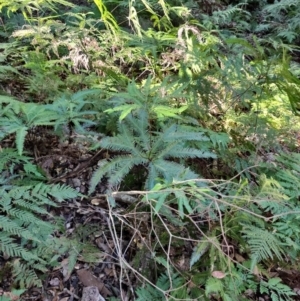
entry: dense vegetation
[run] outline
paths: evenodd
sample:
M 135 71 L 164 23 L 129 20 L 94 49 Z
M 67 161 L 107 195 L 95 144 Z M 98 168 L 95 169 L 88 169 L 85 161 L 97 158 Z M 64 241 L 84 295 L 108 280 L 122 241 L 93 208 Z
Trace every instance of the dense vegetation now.
M 247 0 L 243 1 L 117 0 L 69 1 L 61 0 L 0 0 L 0 221 L 1 285 L 7 293 L 2 299 L 9 300 L 31 288 L 47 286 L 47 275 L 61 269 L 63 284 L 67 287 L 76 264 L 84 269 L 102 266 L 108 258 L 116 274 L 109 281 L 107 300 L 257 300 L 262 297 L 274 301 L 287 301 L 299 298 L 297 287 L 285 274 L 298 275 L 300 250 L 300 122 L 299 80 L 300 8 L 296 0 L 266 1 Z M 77 212 L 72 229 L 64 210 Z M 100 246 L 95 243 L 95 238 L 102 239 Z

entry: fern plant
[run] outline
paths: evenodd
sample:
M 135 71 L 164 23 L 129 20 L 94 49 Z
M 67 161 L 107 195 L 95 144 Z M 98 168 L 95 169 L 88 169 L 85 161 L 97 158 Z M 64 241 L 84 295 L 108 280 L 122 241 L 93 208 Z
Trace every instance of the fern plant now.
M 189 158 L 215 158 L 216 156 L 213 152 L 207 149 L 199 149 L 190 147 L 186 144 L 191 141 L 198 141 L 207 142 L 209 139 L 201 132 L 194 131 L 190 128 L 174 124 L 170 125 L 163 125 L 160 132 L 151 131 L 148 121 L 148 115 L 142 111 L 138 117 L 130 115 L 119 124 L 119 134 L 114 137 L 105 137 L 95 146 L 123 153 L 109 160 L 103 160 L 99 162 L 100 166 L 93 174 L 90 184 L 90 194 L 94 191 L 96 186 L 104 176 L 108 178 L 108 182 L 110 187 L 121 182 L 134 166 L 143 166 L 147 172 L 147 178 L 145 184 L 145 189 L 152 189 L 157 181 L 158 177 L 162 176 L 165 181 L 171 182 L 175 179 L 188 179 L 200 177 L 199 175 L 185 168 L 184 161 Z M 182 162 L 173 162 L 177 159 Z
M 178 299 L 185 300 L 189 297 L 188 289 L 184 285 L 184 278 L 179 275 L 180 274 L 175 273 L 171 273 L 171 278 L 168 273 L 164 273 L 157 280 L 155 286 L 151 285 L 147 283 L 144 287 L 139 287 L 136 291 L 137 297 L 138 295 L 137 301 L 151 301 L 178 300 Z
M 269 34 L 270 38 L 281 41 L 290 43 L 295 43 L 298 37 L 300 30 L 300 24 L 299 20 L 300 12 L 297 0 L 281 0 L 281 1 L 270 4 L 263 7 L 262 12 L 264 16 L 263 20 L 262 25 L 269 25 Z M 256 31 L 261 33 L 264 29 L 261 25 L 257 27 Z M 272 24 L 276 24 L 276 26 L 272 26 Z
M 259 289 L 261 294 L 266 294 L 270 295 L 272 301 L 290 301 L 294 300 L 293 296 L 296 296 L 296 293 L 291 290 L 291 288 L 284 284 L 283 284 L 281 279 L 274 277 L 276 278 L 269 279 L 268 282 L 264 281 L 262 281 L 261 280 Z
M 15 98 L 0 96 L 0 106 L 2 109 L 0 121 L 0 127 L 1 131 L 0 138 L 1 139 L 10 134 L 15 133 L 16 137 L 16 144 L 19 154 L 22 155 L 23 151 L 25 138 L 29 130 L 37 126 L 45 126 L 54 125 L 54 122 L 57 118 L 57 114 L 54 112 L 49 110 L 43 105 L 32 103 L 23 103 L 14 99 Z
M 200 276 L 199 280 L 205 288 L 206 297 L 216 294 L 226 300 L 239 300 L 246 290 L 260 285 L 252 273 L 259 270 L 272 284 L 271 277 L 263 269 L 264 264 L 268 264 L 270 260 L 275 260 L 279 266 L 289 264 L 293 265 L 299 254 L 299 222 L 297 217 L 300 207 L 296 204 L 290 203 L 291 200 L 276 180 L 262 176 L 259 187 L 250 190 L 246 179 L 238 184 L 228 181 L 217 185 L 207 186 L 203 188 L 190 184 L 188 189 L 183 182 L 169 191 L 161 190 L 161 197 L 158 192 L 150 192 L 149 197 L 155 199 L 157 203 L 172 191 L 175 195 L 175 188 L 183 194 L 188 194 L 190 205 L 195 199 L 199 209 L 203 208 L 204 216 L 209 219 L 211 227 L 201 226 L 202 236 L 191 255 L 190 262 L 191 267 L 205 266 L 219 272 L 215 277 L 212 272 L 212 277 Z M 283 295 L 278 294 L 282 285 L 279 280 L 274 282 L 274 292 L 268 291 L 276 301 L 276 296 L 289 299 L 293 294 L 292 290 L 284 285 Z M 235 241 L 237 253 L 243 254 L 241 261 L 233 263 L 228 257 L 231 247 L 229 241 Z M 160 214 L 168 217 L 165 206 L 171 205 L 166 202 L 162 206 Z M 270 221 L 265 217 L 271 215 Z M 197 207 L 193 205 L 194 213 Z
M 51 254 L 50 258 L 36 251 L 42 246 L 49 250 L 55 250 L 52 244 L 54 239 L 50 239 L 53 232 L 57 227 L 50 222 L 51 216 L 47 211 L 46 206 L 57 206 L 57 201 L 61 202 L 66 199 L 78 197 L 78 192 L 70 187 L 62 185 L 49 185 L 42 182 L 47 179 L 39 172 L 37 167 L 30 162 L 29 158 L 21 155 L 13 149 L 5 149 L 0 152 L 0 193 L 1 197 L 0 208 L 0 226 L 1 230 L 0 237 L 0 252 L 9 257 L 15 258 L 13 266 L 13 274 L 17 275 L 16 281 L 20 283 L 22 287 L 28 287 L 32 285 L 41 285 L 41 280 L 37 275 L 36 271 L 44 272 L 47 271 L 47 267 L 51 262 Z M 39 181 L 31 181 L 33 174 L 39 177 Z M 22 181 L 16 181 L 18 177 L 22 177 Z M 23 176 L 19 171 L 23 169 Z
M 179 99 L 184 97 L 183 91 L 185 87 L 184 85 L 174 82 L 170 82 L 170 79 L 165 79 L 159 84 L 154 84 L 152 79 L 149 76 L 146 81 L 140 86 L 134 81 L 128 84 L 127 92 L 117 94 L 109 101 L 113 107 L 113 108 L 106 110 L 107 113 L 120 112 L 119 120 L 122 121 L 125 117 L 131 113 L 135 115 L 144 110 L 152 119 L 177 118 L 180 118 L 180 114 L 187 109 L 187 105 L 182 105 Z
M 100 91 L 96 89 L 87 90 L 79 91 L 73 94 L 69 95 L 65 94 L 60 97 L 56 99 L 50 104 L 45 106 L 45 108 L 52 112 L 54 112 L 57 117 L 54 124 L 54 130 L 58 133 L 62 133 L 64 129 L 71 135 L 73 129 L 78 132 L 86 132 L 86 128 L 91 126 L 95 124 L 93 120 L 98 111 L 88 110 L 84 109 L 93 103 L 96 95 L 100 93 Z
M 98 112 L 90 110 L 83 109 L 92 102 L 85 99 L 97 94 L 98 90 L 83 90 L 85 91 L 80 91 L 70 96 L 64 95 L 54 100 L 52 104 L 46 104 L 24 103 L 7 96 L 0 96 L 0 106 L 2 110 L 0 117 L 0 127 L 1 131 L 0 135 L 0 139 L 2 139 L 6 136 L 14 133 L 16 137 L 16 144 L 19 154 L 22 155 L 26 136 L 30 130 L 38 126 L 52 126 L 56 132 L 56 133 L 61 135 L 67 133 L 71 136 L 73 129 L 79 132 L 86 132 L 86 128 L 96 123 L 91 118 Z

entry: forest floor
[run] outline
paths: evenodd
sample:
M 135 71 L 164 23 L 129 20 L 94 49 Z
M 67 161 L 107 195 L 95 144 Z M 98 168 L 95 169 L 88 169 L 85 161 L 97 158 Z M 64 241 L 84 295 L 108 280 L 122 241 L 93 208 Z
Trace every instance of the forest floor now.
M 138 253 L 142 250 L 141 241 L 149 230 L 150 224 L 147 225 L 147 217 L 140 223 L 141 217 L 131 211 L 130 216 L 126 214 L 131 201 L 138 200 L 119 197 L 113 216 L 108 202 L 104 194 L 106 188 L 104 182 L 97 186 L 95 193 L 89 198 L 77 198 L 61 204 L 56 208 L 51 208 L 51 214 L 55 217 L 59 217 L 63 219 L 65 231 L 64 235 L 70 238 L 75 238 L 87 246 L 90 244 L 98 250 L 99 262 L 89 263 L 79 254 L 74 270 L 69 270 L 68 266 L 70 259 L 68 255 L 60 260 L 60 266 L 53 269 L 49 268 L 49 272 L 40 276 L 43 282 L 43 287 L 39 288 L 33 287 L 22 295 L 21 300 L 34 301 L 66 301 L 81 300 L 83 288 L 93 286 L 97 287 L 101 295 L 106 301 L 110 297 L 114 297 L 118 300 L 132 300 L 136 288 L 139 284 L 139 279 L 137 271 L 143 274 L 155 273 L 145 262 L 135 262 Z M 35 158 L 35 162 L 46 173 L 50 183 L 60 183 L 69 185 L 84 195 L 87 195 L 91 175 L 97 167 L 97 162 L 106 155 L 101 152 L 90 152 L 88 147 L 77 142 L 76 137 L 70 137 L 62 142 L 46 128 L 40 128 L 25 142 L 26 152 Z M 293 298 L 300 301 L 300 271 L 279 269 L 275 266 L 269 266 L 269 273 L 274 277 L 280 277 L 286 285 L 290 286 L 299 297 Z M 9 264 L 13 258 L 3 258 L 0 262 L 1 269 L 0 273 L 1 281 L 0 293 L 12 300 L 20 300 L 11 293 L 13 280 L 10 274 Z M 183 271 L 189 268 L 188 264 L 194 247 L 185 245 L 183 249 L 174 250 L 173 260 L 178 262 L 179 268 Z M 267 294 L 263 295 L 258 292 L 249 292 L 249 296 L 252 300 L 267 301 L 271 299 Z M 9 137 L 1 142 L 1 147 L 12 147 L 14 143 L 14 137 Z M 125 219 L 130 220 L 136 219 L 135 225 L 139 224 L 140 228 L 131 228 Z M 131 269 L 121 267 L 123 259 L 133 268 Z M 56 237 L 60 237 L 61 233 L 56 233 Z

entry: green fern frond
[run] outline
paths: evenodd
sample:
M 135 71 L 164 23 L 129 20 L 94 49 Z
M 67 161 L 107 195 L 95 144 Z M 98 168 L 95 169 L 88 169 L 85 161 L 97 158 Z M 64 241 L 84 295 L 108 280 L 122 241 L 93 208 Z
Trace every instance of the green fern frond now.
M 14 261 L 13 266 L 13 275 L 15 279 L 15 282 L 19 284 L 21 288 L 27 288 L 33 286 L 41 287 L 42 286 L 42 282 L 40 278 L 39 278 L 34 270 L 35 265 L 23 264 L 18 259 Z
M 10 238 L 11 233 L 1 233 L 0 236 L 1 241 L 0 246 L 0 251 L 5 254 L 12 257 L 18 257 L 22 258 L 27 261 L 32 260 L 39 260 L 39 259 L 36 255 L 22 247 L 17 243 L 14 241 L 16 240 L 11 237 Z
M 95 172 L 91 180 L 90 193 L 93 192 L 97 184 L 104 176 L 108 176 L 108 182 L 112 185 L 120 182 L 125 176 L 132 169 L 134 165 L 143 165 L 148 171 L 148 176 L 145 185 L 146 189 L 152 189 L 159 176 L 162 176 L 169 184 L 174 180 L 183 180 L 200 177 L 199 175 L 184 167 L 186 166 L 167 160 L 174 158 L 184 159 L 191 158 L 216 158 L 216 154 L 206 149 L 193 148 L 188 146 L 191 141 L 202 142 L 206 142 L 210 140 L 202 132 L 194 131 L 189 127 L 182 127 L 175 124 L 167 126 L 162 126 L 162 132 L 151 132 L 147 113 L 141 111 L 141 115 L 137 117 L 130 115 L 120 123 L 118 128 L 120 133 L 116 136 L 103 138 L 98 145 L 103 148 L 126 153 L 126 156 L 121 155 L 114 158 L 109 161 L 102 161 L 103 165 Z
M 246 240 L 249 245 L 251 251 L 251 255 L 252 261 L 251 268 L 253 269 L 256 264 L 263 260 L 271 258 L 272 260 L 276 256 L 279 260 L 283 259 L 284 252 L 282 248 L 283 246 L 282 242 L 277 237 L 276 233 L 272 233 L 264 229 L 261 229 L 255 226 L 245 225 L 242 231 L 243 232 L 243 236 Z
M 296 6 L 299 4 L 297 0 L 282 0 L 282 1 L 268 5 L 264 7 L 263 11 L 268 13 L 277 15 L 279 14 L 281 10 L 287 11 L 288 9 L 294 7 L 292 6 Z
M 14 205 L 18 206 L 25 209 L 30 210 L 30 211 L 38 214 L 47 215 L 50 213 L 44 208 L 40 205 L 35 203 L 36 202 L 32 202 L 33 198 L 29 195 L 28 194 L 28 198 L 24 197 L 21 199 L 14 200 Z M 47 202 L 44 202 L 44 204 L 51 205 L 53 205 L 52 204 L 56 206 L 57 205 L 53 202 L 50 202 L 47 198 Z M 11 200 L 11 195 L 10 198 Z
M 290 198 L 295 201 L 300 195 L 300 166 L 299 168 L 300 157 L 298 153 L 290 153 L 286 154 L 282 153 L 275 157 L 275 164 L 267 164 L 266 174 L 270 177 L 276 181 L 277 189 L 277 193 L 282 195 L 276 198 L 278 199 L 283 199 Z
M 45 105 L 40 105 L 33 103 L 24 103 L 13 100 L 12 104 L 8 104 L 3 116 L 0 120 L 0 127 L 5 135 L 13 133 L 16 133 L 16 143 L 19 155 L 22 155 L 23 151 L 24 144 L 25 138 L 30 128 L 37 126 L 54 125 L 54 122 L 57 118 L 57 114 L 48 110 Z
M 199 174 L 196 173 L 192 171 L 188 168 L 186 168 L 182 165 L 175 162 L 164 160 L 159 159 L 152 162 L 153 167 L 151 168 L 155 168 L 158 175 L 162 175 L 165 180 L 167 183 L 171 183 L 174 181 L 181 181 L 195 179 L 199 178 Z M 149 189 L 153 189 L 153 185 L 152 187 L 149 187 Z
M 28 132 L 28 128 L 26 127 L 20 127 L 16 132 L 16 144 L 18 151 L 19 155 L 22 155 L 23 151 L 24 144 L 25 140 L 25 138 Z
M 291 301 L 295 299 L 293 298 L 296 294 L 291 288 L 286 285 L 282 283 L 281 284 L 282 280 L 279 278 L 275 277 L 268 280 L 268 282 L 264 281 L 260 281 L 260 293 L 263 294 L 270 294 L 271 298 L 272 301 Z
M 39 183 L 41 184 L 35 186 L 35 188 L 37 191 L 41 191 L 40 189 L 44 190 L 43 191 L 43 193 L 51 195 L 54 198 L 61 203 L 63 200 L 75 198 L 79 196 L 80 194 L 73 188 L 69 186 L 65 185 L 58 184 L 54 185 L 44 185 L 43 183 Z
M 35 237 L 33 237 L 33 234 L 20 225 L 19 227 L 19 223 L 10 218 L 9 218 L 5 216 L 0 216 L 0 227 L 2 231 L 4 231 L 13 235 L 18 235 L 16 236 L 22 237 L 29 240 L 35 240 Z
M 7 148 L 5 148 L 0 151 L 0 171 L 2 171 L 13 163 L 17 164 L 22 163 L 29 163 L 30 158 L 23 155 L 21 157 L 15 149 Z M 12 170 L 9 171 L 12 173 Z
M 167 294 L 170 296 L 170 300 L 174 300 L 178 299 L 185 300 L 189 297 L 186 288 L 183 284 L 184 284 L 184 278 L 179 275 L 180 274 L 175 273 L 171 273 L 171 277 L 166 273 L 160 276 L 157 280 L 155 286 L 147 283 L 144 287 L 139 287 L 136 291 L 137 297 L 138 295 L 137 301 L 163 301 L 166 299 L 165 294 Z
M 206 296 L 209 296 L 214 293 L 219 295 L 220 293 L 221 295 L 224 293 L 224 289 L 223 284 L 221 280 L 216 278 L 210 277 L 207 281 L 205 287 L 205 292 Z
M 16 258 L 13 269 L 14 279 L 21 287 L 28 287 L 32 285 L 42 285 L 36 271 L 44 271 L 48 270 L 46 265 L 49 263 L 49 258 L 53 257 L 55 250 L 58 253 L 63 250 L 55 249 L 51 235 L 56 228 L 55 224 L 42 220 L 44 214 L 51 218 L 46 206 L 57 206 L 56 201 L 61 201 L 70 198 L 74 198 L 79 195 L 77 191 L 72 188 L 62 185 L 51 185 L 36 181 L 32 185 L 21 186 L 21 180 L 15 183 L 14 179 L 15 173 L 23 173 L 22 179 L 30 178 L 33 174 L 40 177 L 40 181 L 45 179 L 38 172 L 36 167 L 31 163 L 29 158 L 19 154 L 14 150 L 10 149 L 6 149 L 1 152 L 0 161 L 0 180 L 3 173 L 7 175 L 8 181 L 5 185 L 0 186 L 0 193 L 1 197 L 0 208 L 0 253 L 4 253 L 8 256 Z M 39 248 L 44 249 L 44 252 L 38 252 Z M 18 163 L 18 169 L 13 168 Z M 22 164 L 24 167 L 22 171 Z
M 95 191 L 95 189 L 97 185 L 101 180 L 111 169 L 110 162 L 106 160 L 102 160 L 100 165 L 99 167 L 93 174 L 90 181 L 89 194 L 90 194 Z
M 168 151 L 168 157 L 179 158 L 183 158 L 181 159 L 188 158 L 217 158 L 217 156 L 213 153 L 211 151 L 207 151 L 189 148 L 185 148 L 177 146 L 173 148 L 173 149 Z
M 103 138 L 99 144 L 102 148 L 108 149 L 116 151 L 121 151 L 131 153 L 135 155 L 141 155 L 141 150 L 140 150 L 135 146 L 135 142 L 132 138 L 132 135 L 127 132 L 126 130 L 122 130 L 122 134 L 118 135 L 114 137 L 107 137 Z
M 54 125 L 54 129 L 57 130 L 64 126 L 68 126 L 72 123 L 76 130 L 84 132 L 86 127 L 89 127 L 95 124 L 94 117 L 97 113 L 96 111 L 90 110 L 85 109 L 86 106 L 93 103 L 97 96 L 101 91 L 97 89 L 87 89 L 75 93 L 71 95 L 65 94 L 58 98 L 54 100 L 52 104 L 46 105 L 45 108 L 56 115 L 56 117 Z
M 185 96 L 183 92 L 187 85 L 172 82 L 169 78 L 165 78 L 162 82 L 158 84 L 149 76 L 140 86 L 134 81 L 128 84 L 127 92 L 118 94 L 118 96 L 111 99 L 111 103 L 113 108 L 106 110 L 107 113 L 120 112 L 119 120 L 122 121 L 131 114 L 137 117 L 142 113 L 147 112 L 152 119 L 152 115 L 157 119 L 173 118 L 180 119 L 180 114 L 188 108 L 185 104 L 178 107 L 173 107 L 170 100 L 178 99 Z M 157 39 L 155 39 L 155 43 L 149 48 L 157 47 Z M 167 92 L 165 95 L 164 91 Z
M 53 228 L 49 223 L 45 222 L 42 221 L 33 214 L 32 213 L 27 211 L 22 208 L 8 208 L 10 209 L 5 211 L 10 215 L 10 216 L 15 218 L 18 220 L 18 224 L 20 224 L 21 222 L 22 225 L 32 223 L 38 225 L 38 226 L 43 228 L 48 227 L 51 229 Z
M 101 165 L 98 169 L 93 175 L 90 182 L 90 188 L 89 192 L 92 193 L 97 185 L 101 180 L 105 176 L 109 175 L 108 177 L 108 181 L 110 185 L 115 185 L 121 182 L 125 175 L 132 169 L 134 165 L 138 165 L 143 164 L 147 162 L 146 160 L 140 157 L 132 157 L 131 155 L 125 156 L 127 155 L 122 155 L 115 158 L 110 161 L 105 160 L 101 161 Z
M 126 176 L 133 167 L 134 166 L 142 165 L 147 163 L 147 160 L 139 157 L 134 157 L 130 156 L 119 156 L 112 161 L 113 165 L 112 173 L 111 174 L 108 181 L 110 185 L 115 185 L 121 182 L 124 177 Z

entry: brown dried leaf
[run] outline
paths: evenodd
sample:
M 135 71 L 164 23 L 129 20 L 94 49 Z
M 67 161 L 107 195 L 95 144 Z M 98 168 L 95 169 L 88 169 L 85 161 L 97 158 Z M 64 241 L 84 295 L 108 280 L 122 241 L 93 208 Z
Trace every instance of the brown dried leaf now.
M 255 265 L 255 266 L 252 272 L 254 273 L 252 274 L 259 276 L 261 274 L 257 265 Z
M 213 271 L 211 274 L 214 278 L 221 279 L 225 277 L 226 275 L 224 272 L 220 271 Z
M 91 200 L 91 204 L 94 205 L 99 205 L 101 203 L 101 199 L 95 198 Z
M 235 259 L 238 260 L 236 261 L 240 263 L 245 261 L 245 258 L 242 256 L 236 253 L 235 255 Z
M 72 270 L 69 270 L 69 260 L 68 258 L 64 258 L 66 259 L 62 260 L 61 265 L 62 269 L 62 273 L 64 277 L 63 281 L 65 282 L 66 281 L 69 279 L 72 272 Z
M 105 286 L 104 283 L 95 277 L 91 271 L 84 269 L 80 269 L 82 270 L 78 270 L 77 273 L 79 279 L 85 287 L 93 286 L 97 287 L 101 295 L 102 295 L 105 297 L 106 297 L 112 294 L 111 293 Z
M 49 281 L 50 286 L 55 287 L 59 287 L 60 283 L 60 279 L 56 277 L 52 279 Z

